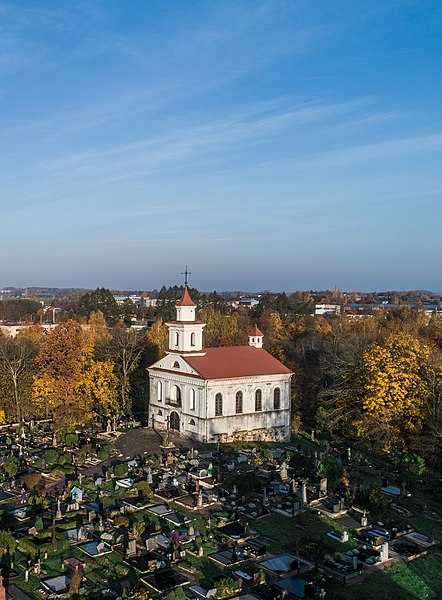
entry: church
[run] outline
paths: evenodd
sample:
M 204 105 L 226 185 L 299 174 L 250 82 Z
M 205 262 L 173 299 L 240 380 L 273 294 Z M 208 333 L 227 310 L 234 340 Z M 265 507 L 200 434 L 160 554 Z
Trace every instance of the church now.
M 203 330 L 205 323 L 196 320 L 196 305 L 191 298 L 186 284 L 181 298 L 176 305 L 176 319 L 166 324 L 169 331 L 169 349 L 166 355 L 148 368 L 150 384 L 149 420 L 156 429 L 178 432 L 183 436 L 206 443 L 215 442 L 250 441 L 286 441 L 290 439 L 290 393 L 292 372 L 263 348 L 263 333 L 256 327 L 249 333 L 249 346 L 203 348 Z

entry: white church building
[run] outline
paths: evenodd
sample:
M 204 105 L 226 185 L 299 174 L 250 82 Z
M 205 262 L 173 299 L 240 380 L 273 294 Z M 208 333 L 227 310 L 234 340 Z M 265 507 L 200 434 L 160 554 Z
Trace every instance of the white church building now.
M 249 346 L 203 348 L 203 330 L 205 323 L 196 320 L 196 306 L 185 287 L 182 297 L 176 305 L 176 320 L 166 324 L 169 330 L 169 349 L 166 356 L 149 367 L 150 389 L 149 418 L 153 426 L 159 430 L 166 429 L 203 442 L 225 442 L 241 440 L 285 441 L 290 439 L 290 386 L 292 371 L 262 348 L 263 334 L 256 326 L 249 334 Z

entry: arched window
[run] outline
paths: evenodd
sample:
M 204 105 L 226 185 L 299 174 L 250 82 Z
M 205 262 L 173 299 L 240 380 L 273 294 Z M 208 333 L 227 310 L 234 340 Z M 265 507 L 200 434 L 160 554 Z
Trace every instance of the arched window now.
M 257 389 L 255 393 L 255 411 L 262 411 L 262 393 L 261 389 Z
M 158 417 L 162 418 L 163 416 L 162 410 L 160 408 L 157 412 L 157 417 Z
M 178 361 L 175 361 L 173 364 L 173 368 L 177 368 L 179 369 L 180 367 L 180 363 L 179 365 Z
M 236 413 L 239 414 L 243 412 L 243 394 L 241 391 L 237 391 L 235 399 L 236 401 L 235 403 Z
M 179 332 L 176 332 L 175 337 L 175 345 L 178 346 L 179 344 Z
M 222 416 L 223 412 L 223 398 L 221 393 L 217 393 L 215 396 L 215 416 Z
M 195 420 L 192 418 L 191 418 L 188 423 L 189 426 L 195 426 Z
M 191 388 L 190 390 L 189 401 L 189 409 L 193 411 L 195 410 L 196 402 L 196 394 L 195 389 Z
M 280 389 L 278 386 L 274 391 L 274 408 L 275 410 L 280 409 L 281 403 L 281 396 Z
M 163 394 L 162 389 L 162 382 L 160 381 L 158 381 L 157 388 L 157 399 L 160 403 L 161 402 L 163 398 L 162 397 Z
M 175 385 L 174 387 L 173 385 L 173 398 L 172 398 L 178 406 L 181 406 L 181 390 L 179 386 Z
M 191 335 L 191 346 L 195 346 L 196 344 L 196 337 L 194 332 L 192 332 Z

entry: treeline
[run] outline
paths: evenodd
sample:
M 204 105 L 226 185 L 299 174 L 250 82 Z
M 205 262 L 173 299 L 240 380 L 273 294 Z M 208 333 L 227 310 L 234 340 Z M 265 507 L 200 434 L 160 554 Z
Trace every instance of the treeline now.
M 90 313 L 87 327 L 74 320 L 69 320 L 56 326 L 50 333 L 45 333 L 41 326 L 33 325 L 22 329 L 15 339 L 0 333 L 0 421 L 9 422 L 51 417 L 57 430 L 67 432 L 94 419 L 117 415 L 121 416 L 147 412 L 148 376 L 146 367 L 157 359 L 166 346 L 164 327 L 156 325 L 148 332 L 141 333 L 128 328 L 121 322 L 109 328 L 101 311 Z
M 424 456 L 430 462 L 436 463 L 442 456 L 442 322 L 436 315 L 430 316 L 420 311 L 404 307 L 390 314 L 380 308 L 373 315 L 360 318 L 341 316 L 328 319 L 297 314 L 279 299 L 256 308 L 252 315 L 265 335 L 264 346 L 294 371 L 293 392 L 293 405 L 295 416 L 308 426 L 362 442 L 378 450 L 390 452 L 413 452 Z

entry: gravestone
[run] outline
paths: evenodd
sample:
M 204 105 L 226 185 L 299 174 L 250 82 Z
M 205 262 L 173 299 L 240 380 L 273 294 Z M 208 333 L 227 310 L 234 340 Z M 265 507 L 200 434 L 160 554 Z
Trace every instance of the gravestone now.
M 188 535 L 189 537 L 193 537 L 195 534 L 195 530 L 193 524 L 190 524 L 188 530 Z
M 307 487 L 305 481 L 302 484 L 301 491 L 301 495 L 303 503 L 305 506 L 307 503 Z
M 327 478 L 322 478 L 320 481 L 320 488 L 319 493 L 320 491 L 320 497 L 324 497 L 327 496 Z
M 347 531 L 344 531 L 341 536 L 341 542 L 344 543 L 348 542 L 349 538 L 348 533 Z
M 387 561 L 389 557 L 389 547 L 388 542 L 384 542 L 382 545 L 381 550 L 381 554 L 380 559 L 381 557 L 381 562 Z
M 281 479 L 284 481 L 288 479 L 287 466 L 286 462 L 284 461 L 281 466 L 280 473 Z
M 57 504 L 56 519 L 58 520 L 62 519 L 61 504 L 59 496 L 57 499 Z
M 137 554 L 137 550 L 136 541 L 135 539 L 129 539 L 128 546 L 126 552 L 126 557 L 128 557 L 133 556 Z
M 368 518 L 366 514 L 366 512 L 364 509 L 363 514 L 361 517 L 361 526 L 363 527 L 367 527 L 368 523 Z
M 146 480 L 149 485 L 152 484 L 153 480 L 152 473 L 151 474 L 151 469 L 149 466 L 148 471 L 146 476 Z
M 203 497 L 201 492 L 200 490 L 198 494 L 197 505 L 198 507 L 202 507 L 203 505 Z

